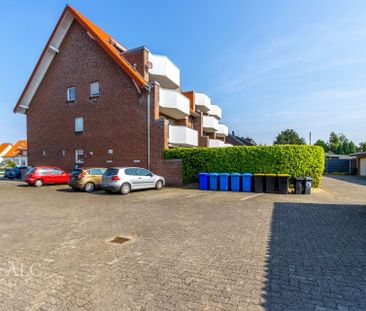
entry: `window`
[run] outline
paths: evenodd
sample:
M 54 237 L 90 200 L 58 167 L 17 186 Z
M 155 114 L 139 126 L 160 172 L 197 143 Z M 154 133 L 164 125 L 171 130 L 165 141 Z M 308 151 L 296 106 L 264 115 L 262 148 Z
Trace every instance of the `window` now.
M 52 168 L 51 170 L 51 174 L 54 175 L 60 175 L 65 173 L 61 170 L 57 168 Z
M 113 149 L 109 149 L 108 152 L 108 154 L 113 154 Z
M 84 151 L 81 149 L 76 149 L 75 152 L 75 162 L 79 164 L 83 164 L 84 162 Z
M 135 169 L 135 171 L 136 175 L 141 176 L 151 176 L 151 172 L 145 169 Z
M 100 94 L 100 88 L 99 81 L 95 81 L 97 82 L 91 82 L 90 85 L 90 97 L 98 97 Z
M 99 168 L 90 170 L 90 173 L 88 174 L 93 175 L 104 175 L 102 174 L 106 171 L 102 169 L 97 169 Z
M 78 132 L 79 133 L 84 131 L 84 125 L 83 118 L 81 117 L 77 117 L 79 118 L 75 118 L 75 132 Z
M 125 169 L 125 174 L 128 175 L 132 176 L 135 175 L 135 169 L 129 168 L 130 169 Z
M 67 100 L 68 102 L 72 102 L 76 100 L 76 88 L 74 87 L 71 87 L 67 88 Z
M 65 156 L 66 155 L 66 151 L 64 150 L 62 150 L 62 156 Z
M 43 157 L 44 156 L 46 156 L 46 151 L 44 149 L 42 152 Z
M 109 169 L 105 172 L 105 176 L 113 176 L 118 175 L 119 171 L 118 169 Z

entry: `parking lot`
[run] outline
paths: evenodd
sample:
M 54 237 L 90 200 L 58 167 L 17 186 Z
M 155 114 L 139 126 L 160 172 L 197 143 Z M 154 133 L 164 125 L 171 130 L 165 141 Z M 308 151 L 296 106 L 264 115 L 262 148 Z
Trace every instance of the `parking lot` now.
M 46 186 L 38 189 L 16 182 L 0 181 L 0 310 L 231 310 L 366 310 L 366 188 L 364 180 L 356 177 L 332 178 L 326 177 L 321 189 L 317 189 L 309 196 L 209 192 L 192 189 L 165 188 L 161 191 L 154 190 L 134 192 L 126 196 L 97 192 L 90 194 L 70 191 L 67 186 Z M 121 244 L 109 242 L 118 235 L 130 240 Z

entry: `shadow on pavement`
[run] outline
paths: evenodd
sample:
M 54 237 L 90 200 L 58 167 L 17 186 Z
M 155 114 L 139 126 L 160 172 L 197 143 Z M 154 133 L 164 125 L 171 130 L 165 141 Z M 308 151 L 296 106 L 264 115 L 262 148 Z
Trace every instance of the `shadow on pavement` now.
M 350 183 L 359 185 L 366 186 L 366 177 L 354 175 L 323 175 L 329 178 L 333 179 Z
M 265 310 L 362 310 L 366 310 L 366 206 L 356 205 L 312 204 L 292 203 L 274 203 L 270 237 L 266 265 L 266 280 L 263 290 L 263 306 Z

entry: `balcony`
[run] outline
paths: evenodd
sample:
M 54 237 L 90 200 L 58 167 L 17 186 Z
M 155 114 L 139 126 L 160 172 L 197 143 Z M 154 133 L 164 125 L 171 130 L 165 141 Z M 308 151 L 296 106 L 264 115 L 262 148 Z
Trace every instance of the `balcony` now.
M 216 132 L 216 136 L 219 137 L 223 137 L 228 136 L 228 128 L 227 126 L 223 124 L 219 124 L 218 131 Z
M 215 132 L 219 130 L 219 125 L 218 121 L 215 117 L 211 116 L 203 116 L 203 131 L 207 133 Z
M 179 88 L 180 84 L 180 71 L 176 65 L 166 56 L 149 53 L 149 61 L 152 65 L 149 70 L 150 80 L 157 81 L 160 85 L 162 87 L 171 89 L 175 89 Z
M 222 140 L 216 139 L 209 139 L 209 147 L 224 147 L 225 145 L 225 144 Z
M 209 112 L 208 110 L 208 115 L 214 116 L 215 117 L 219 119 L 221 119 L 222 115 L 222 111 L 220 107 L 216 105 L 211 105 L 210 108 Z
M 190 103 L 189 99 L 177 91 L 169 89 L 159 88 L 159 107 L 160 113 L 177 120 L 183 119 L 190 114 Z
M 174 147 L 197 147 L 198 145 L 198 133 L 197 131 L 192 129 L 185 126 L 181 126 L 169 125 L 169 136 L 168 143 L 169 141 L 169 146 Z
M 195 106 L 196 110 L 202 111 L 202 112 L 206 113 L 210 110 L 211 106 L 211 100 L 206 94 L 202 93 L 195 93 Z

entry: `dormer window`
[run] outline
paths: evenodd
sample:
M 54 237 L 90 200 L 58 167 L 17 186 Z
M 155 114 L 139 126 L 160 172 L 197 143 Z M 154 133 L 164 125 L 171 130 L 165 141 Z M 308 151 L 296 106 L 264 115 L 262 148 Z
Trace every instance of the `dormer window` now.
M 90 85 L 90 97 L 92 98 L 96 97 L 99 97 L 100 93 L 100 86 L 99 81 L 94 81 L 96 82 L 91 82 Z
M 68 87 L 67 90 L 67 102 L 72 102 L 76 100 L 76 88 L 74 87 Z

